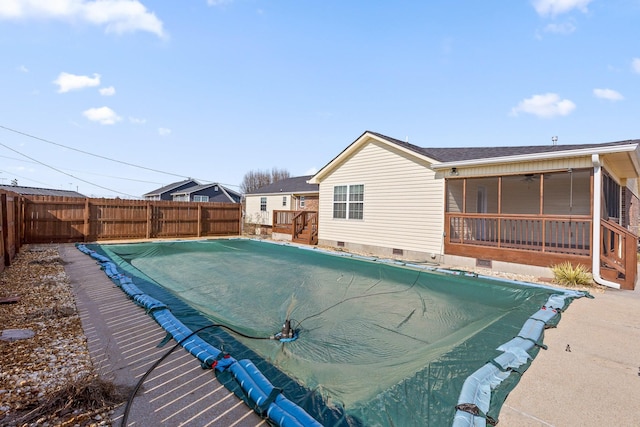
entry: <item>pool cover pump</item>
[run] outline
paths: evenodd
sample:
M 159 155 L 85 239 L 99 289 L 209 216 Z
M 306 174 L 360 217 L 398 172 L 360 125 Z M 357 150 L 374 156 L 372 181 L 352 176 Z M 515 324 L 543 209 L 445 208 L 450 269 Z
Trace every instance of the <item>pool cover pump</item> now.
M 273 339 L 278 340 L 282 342 L 288 342 L 295 341 L 298 337 L 298 332 L 291 327 L 291 321 L 288 319 L 286 319 L 282 327 L 281 332 L 276 333 L 273 337 Z

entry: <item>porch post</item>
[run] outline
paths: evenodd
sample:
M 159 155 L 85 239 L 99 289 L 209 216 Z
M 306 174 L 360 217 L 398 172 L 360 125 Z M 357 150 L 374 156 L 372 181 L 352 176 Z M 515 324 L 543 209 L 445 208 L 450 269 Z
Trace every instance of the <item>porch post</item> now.
M 602 182 L 602 175 L 600 159 L 598 154 L 592 154 L 592 161 L 594 169 L 593 177 L 593 215 L 592 234 L 593 238 L 592 251 L 592 274 L 594 281 L 602 285 L 618 289 L 620 289 L 620 284 L 603 279 L 600 275 L 601 238 L 601 204 Z

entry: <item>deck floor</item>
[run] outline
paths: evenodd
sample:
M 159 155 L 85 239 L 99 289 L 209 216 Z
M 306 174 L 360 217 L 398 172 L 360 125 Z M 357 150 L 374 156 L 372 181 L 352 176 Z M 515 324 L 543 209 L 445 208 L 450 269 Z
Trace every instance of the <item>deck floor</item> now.
M 102 376 L 119 385 L 134 387 L 150 366 L 154 363 L 176 343 L 172 340 L 161 348 L 157 347 L 167 334 L 141 307 L 134 304 L 105 274 L 93 259 L 70 245 L 60 245 L 60 255 L 66 264 L 65 269 L 70 279 L 94 366 Z M 127 426 L 179 426 L 183 425 L 245 427 L 268 426 L 266 422 L 217 381 L 212 370 L 202 370 L 198 359 L 179 347 L 149 375 L 130 408 Z M 112 419 L 115 425 L 121 425 L 125 404 L 116 409 Z

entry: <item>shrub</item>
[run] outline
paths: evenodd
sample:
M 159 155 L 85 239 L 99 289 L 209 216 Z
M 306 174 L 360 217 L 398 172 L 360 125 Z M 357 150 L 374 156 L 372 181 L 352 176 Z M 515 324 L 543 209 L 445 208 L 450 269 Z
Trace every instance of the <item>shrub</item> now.
M 591 286 L 593 283 L 591 274 L 585 266 L 581 264 L 577 264 L 575 267 L 569 262 L 568 261 L 551 266 L 551 269 L 554 275 L 555 282 L 563 286 Z

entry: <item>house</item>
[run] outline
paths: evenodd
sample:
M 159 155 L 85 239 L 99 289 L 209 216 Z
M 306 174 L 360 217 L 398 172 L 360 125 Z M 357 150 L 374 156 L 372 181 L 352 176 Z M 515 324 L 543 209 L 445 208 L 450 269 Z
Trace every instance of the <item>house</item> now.
M 25 196 L 51 196 L 64 197 L 85 198 L 88 197 L 76 191 L 33 187 L 29 187 L 13 185 L 0 185 L 0 190 L 8 191 L 16 193 Z
M 215 202 L 240 203 L 242 195 L 217 183 L 207 184 L 201 184 L 193 179 L 189 179 L 173 183 L 150 192 L 143 195 L 144 200 L 165 200 L 180 201 L 203 202 Z
M 211 184 L 197 185 L 170 193 L 174 201 L 208 202 L 240 203 L 242 195 L 219 184 L 215 183 Z
M 634 289 L 637 273 L 636 250 L 638 238 L 638 179 L 640 175 L 640 139 L 599 144 L 493 147 L 460 147 L 424 148 L 374 132 L 366 131 L 310 179 L 308 183 L 319 184 L 319 244 L 372 254 L 377 256 L 461 266 L 481 266 L 500 271 L 509 271 L 549 276 L 549 266 L 566 261 L 589 266 L 596 282 L 612 287 Z
M 283 179 L 262 187 L 245 195 L 246 211 L 245 222 L 262 227 L 272 232 L 272 237 L 276 239 L 291 240 L 297 240 L 299 236 L 294 236 L 295 232 L 291 225 L 298 221 L 304 222 L 304 227 L 313 227 L 317 229 L 317 225 L 312 225 L 308 222 L 315 222 L 317 217 L 319 192 L 317 184 L 310 184 L 306 182 L 313 176 L 307 175 Z M 306 235 L 304 239 L 307 243 Z
M 167 185 L 147 193 L 142 196 L 146 200 L 173 200 L 172 193 L 178 191 L 183 190 L 187 188 L 195 186 L 200 185 L 196 180 L 190 178 L 185 180 L 173 183 Z

